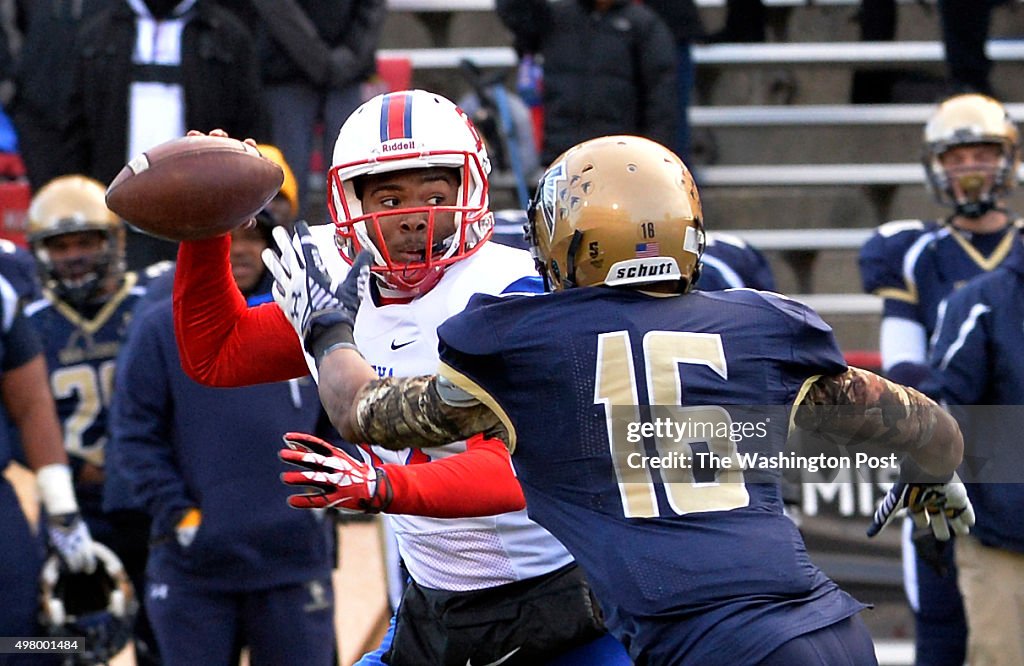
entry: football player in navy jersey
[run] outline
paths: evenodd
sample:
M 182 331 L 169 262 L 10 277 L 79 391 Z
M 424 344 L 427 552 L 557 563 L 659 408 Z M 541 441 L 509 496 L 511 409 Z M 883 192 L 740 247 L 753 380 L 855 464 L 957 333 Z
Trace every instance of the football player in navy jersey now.
M 940 303 L 954 290 L 971 278 L 999 266 L 1009 255 L 1022 252 L 1018 238 L 1021 226 L 1006 207 L 1005 197 L 1015 184 L 1019 158 L 1018 132 L 1003 106 L 992 98 L 974 93 L 952 97 L 939 106 L 924 129 L 924 161 L 929 189 L 950 214 L 943 220 L 902 220 L 883 224 L 861 249 L 860 268 L 865 291 L 884 297 L 884 308 L 880 334 L 882 369 L 890 379 L 933 393 L 936 388 L 927 364 L 929 341 L 933 334 Z M 915 614 L 916 663 L 920 666 L 960 666 L 964 661 L 967 629 L 956 583 L 957 576 L 952 550 L 936 543 L 929 531 L 919 531 L 911 538 L 910 522 L 905 524 L 904 549 L 907 594 Z
M 739 237 L 725 233 L 708 233 L 699 279 L 695 285 L 697 289 L 709 291 L 743 287 L 761 290 L 774 291 L 776 287 L 770 265 L 762 253 Z
M 927 374 L 927 343 L 935 327 L 938 305 L 954 289 L 976 275 L 998 266 L 1010 253 L 1020 251 L 1015 239 L 1020 227 L 1006 207 L 1005 197 L 1015 185 L 1019 156 L 1019 133 L 1002 104 L 978 93 L 955 96 L 940 105 L 924 129 L 924 163 L 928 185 L 939 203 L 951 211 L 945 220 L 902 220 L 883 224 L 861 249 L 860 266 L 864 289 L 885 299 L 880 341 L 883 369 L 895 380 L 918 386 Z
M 1024 253 L 1014 253 L 994 271 L 977 277 L 951 295 L 945 307 L 930 360 L 941 380 L 941 396 L 964 426 L 965 450 L 964 481 L 977 514 L 977 525 L 969 536 L 959 537 L 955 543 L 959 585 L 962 592 L 967 622 L 967 662 L 973 666 L 1006 666 L 1024 663 L 1024 513 L 1024 448 L 1020 447 L 1021 407 L 1024 403 L 1024 368 L 1019 355 L 1024 319 Z
M 386 447 L 431 446 L 474 431 L 501 438 L 512 452 L 530 515 L 563 541 L 587 572 L 611 629 L 639 664 L 876 664 L 871 638 L 856 614 L 864 607 L 842 591 L 810 562 L 796 527 L 783 515 L 777 471 L 736 464 L 693 466 L 698 453 L 734 460 L 752 451 L 782 450 L 793 405 L 795 425 L 854 444 L 866 441 L 911 455 L 875 517 L 874 533 L 903 507 L 942 536 L 965 532 L 974 519 L 962 485 L 952 475 L 961 458 L 962 441 L 955 421 L 921 393 L 844 364 L 830 328 L 809 308 L 778 295 L 742 289 L 723 292 L 689 291 L 698 274 L 704 234 L 699 197 L 690 172 L 672 152 L 644 138 L 619 136 L 586 141 L 559 157 L 542 178 L 531 212 L 531 238 L 539 270 L 555 293 L 532 296 L 479 296 L 438 330 L 441 365 L 438 375 L 380 379 L 359 355 L 352 333 L 359 307 L 357 268 L 338 286 L 310 253 L 303 264 L 283 254 L 291 270 L 277 273 L 281 289 L 334 294 L 327 307 L 313 305 L 299 320 L 305 347 L 319 367 L 321 400 L 344 436 Z M 651 406 L 667 406 L 679 422 L 684 414 L 712 425 L 711 433 L 674 439 L 636 434 Z M 783 417 L 763 421 L 764 435 L 733 438 L 736 417 L 774 406 Z M 342 471 L 336 455 L 283 456 L 315 475 Z
M 71 572 L 93 572 L 96 566 L 89 529 L 81 517 L 74 492 L 67 456 L 61 444 L 60 428 L 46 373 L 46 364 L 38 336 L 24 316 L 15 290 L 5 277 L 0 277 L 0 409 L 16 428 L 23 441 L 26 464 L 35 473 L 39 496 L 46 513 L 49 540 Z M 43 542 L 28 521 L 13 487 L 6 475 L 0 474 L 0 586 L 4 599 L 0 606 L 0 636 L 33 636 L 44 634 L 39 622 L 39 579 L 45 556 Z M 0 654 L 0 664 L 54 664 L 62 661 L 58 656 L 51 659 L 39 654 Z M 8 429 L 0 429 L 0 469 L 6 469 L 14 453 Z
M 0 239 L 0 275 L 8 281 L 14 290 L 21 305 L 34 301 L 41 296 L 41 288 L 34 258 L 27 250 L 7 239 Z M 21 445 L 18 430 L 13 424 L 9 423 L 5 413 L 0 409 L 0 429 L 4 428 L 8 430 L 8 439 L 11 448 L 10 454 L 13 459 L 24 464 L 25 460 Z
M 109 546 L 122 559 L 135 587 L 141 591 L 147 551 L 149 519 L 138 510 L 103 511 L 104 467 L 104 446 L 108 437 L 108 409 L 112 396 L 115 365 L 136 302 L 145 294 L 147 281 L 163 269 L 157 265 L 145 273 L 125 272 L 125 234 L 123 222 L 105 206 L 105 188 L 98 181 L 79 175 L 67 175 L 50 181 L 35 194 L 29 207 L 27 235 L 43 285 L 43 297 L 27 306 L 25 312 L 42 337 L 50 381 L 62 426 L 64 443 L 74 474 L 75 490 L 83 515 L 96 539 Z M 144 613 L 140 612 L 136 621 L 136 656 L 139 663 L 156 663 L 156 645 Z
M 0 239 L 0 274 L 8 280 L 21 300 L 25 303 L 33 301 L 39 298 L 41 294 L 41 287 L 34 257 L 26 250 L 8 239 Z

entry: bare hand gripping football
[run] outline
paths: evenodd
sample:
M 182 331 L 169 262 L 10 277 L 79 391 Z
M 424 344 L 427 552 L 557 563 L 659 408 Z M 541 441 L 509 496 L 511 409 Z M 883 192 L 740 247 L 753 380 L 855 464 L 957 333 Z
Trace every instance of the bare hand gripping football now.
M 264 207 L 278 192 L 283 182 L 283 170 L 272 161 L 261 156 L 254 145 L 227 137 L 221 132 L 214 131 L 212 135 L 192 134 L 157 145 L 132 159 L 111 182 L 107 190 L 106 203 L 111 210 L 139 229 L 156 236 L 176 241 L 202 239 L 226 233 L 246 222 Z

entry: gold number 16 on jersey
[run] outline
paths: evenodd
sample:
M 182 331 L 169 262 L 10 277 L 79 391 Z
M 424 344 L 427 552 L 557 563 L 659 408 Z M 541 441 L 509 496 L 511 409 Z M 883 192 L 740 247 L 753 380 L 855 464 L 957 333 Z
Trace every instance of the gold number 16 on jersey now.
M 683 407 L 680 364 L 698 365 L 710 368 L 724 380 L 728 380 L 728 369 L 720 335 L 688 332 L 650 331 L 643 337 L 644 378 L 651 405 L 657 406 L 659 416 L 670 415 L 677 423 L 696 422 L 702 426 L 701 431 L 726 434 L 699 439 L 669 435 L 653 438 L 658 458 L 680 462 L 675 466 L 659 469 L 668 504 L 676 514 L 729 510 L 749 505 L 749 498 L 735 444 L 729 436 L 733 429 L 729 413 L 720 407 L 710 406 Z M 643 439 L 635 437 L 636 425 L 641 422 L 638 387 L 640 379 L 634 366 L 629 334 L 626 330 L 599 334 L 594 403 L 604 405 L 609 445 L 625 516 L 631 518 L 660 517 L 653 473 Z M 706 444 L 707 450 L 720 458 L 729 458 L 732 464 L 717 471 L 714 481 L 697 481 L 685 460 L 694 461 L 695 446 L 698 442 Z

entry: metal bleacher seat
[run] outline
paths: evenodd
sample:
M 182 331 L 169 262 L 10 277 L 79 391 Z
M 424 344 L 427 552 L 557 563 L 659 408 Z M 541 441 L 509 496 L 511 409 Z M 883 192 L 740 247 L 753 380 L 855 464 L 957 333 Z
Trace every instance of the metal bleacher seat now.
M 851 65 L 869 65 L 938 63 L 944 61 L 943 45 L 937 41 L 905 41 L 901 42 L 808 42 L 700 45 L 693 48 L 694 60 L 698 66 L 769 66 L 792 65 L 823 66 L 842 64 Z M 469 59 L 481 67 L 514 67 L 518 61 L 512 46 L 482 46 L 477 47 L 389 49 L 380 50 L 380 55 L 388 57 L 404 57 L 410 60 L 414 68 L 447 69 L 457 68 L 463 59 Z M 991 40 L 987 46 L 988 56 L 995 62 L 1024 61 L 1024 40 Z

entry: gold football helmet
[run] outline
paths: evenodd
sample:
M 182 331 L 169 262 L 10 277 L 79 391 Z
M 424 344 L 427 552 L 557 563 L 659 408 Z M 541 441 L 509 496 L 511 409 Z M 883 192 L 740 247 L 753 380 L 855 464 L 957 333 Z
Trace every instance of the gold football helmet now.
M 102 294 L 105 286 L 118 281 L 124 273 L 125 253 L 125 230 L 120 218 L 106 207 L 105 200 L 105 187 L 97 181 L 81 175 L 68 175 L 56 178 L 48 183 L 35 194 L 29 206 L 27 226 L 27 238 L 37 261 L 43 283 L 63 300 L 73 305 L 85 304 Z M 50 246 L 54 239 L 62 235 L 82 232 L 99 232 L 105 241 L 103 250 L 91 256 L 74 255 L 56 261 L 51 257 Z
M 957 214 L 969 217 L 979 217 L 996 206 L 998 197 L 1007 193 L 1015 184 L 1020 155 L 1018 130 L 1001 103 L 990 97 L 979 94 L 962 94 L 950 98 L 941 104 L 926 125 L 924 132 L 924 152 L 923 159 L 929 188 L 940 204 L 954 208 Z M 955 147 L 975 144 L 995 144 L 1001 148 L 999 163 L 992 168 L 949 168 L 943 164 L 942 156 Z
M 634 136 L 611 136 L 589 140 L 573 147 L 553 162 L 541 179 L 530 207 L 527 234 L 538 269 L 548 286 L 556 290 L 593 285 L 622 286 L 678 281 L 679 291 L 687 291 L 696 282 L 705 243 L 700 199 L 692 175 L 677 155 L 654 141 Z

